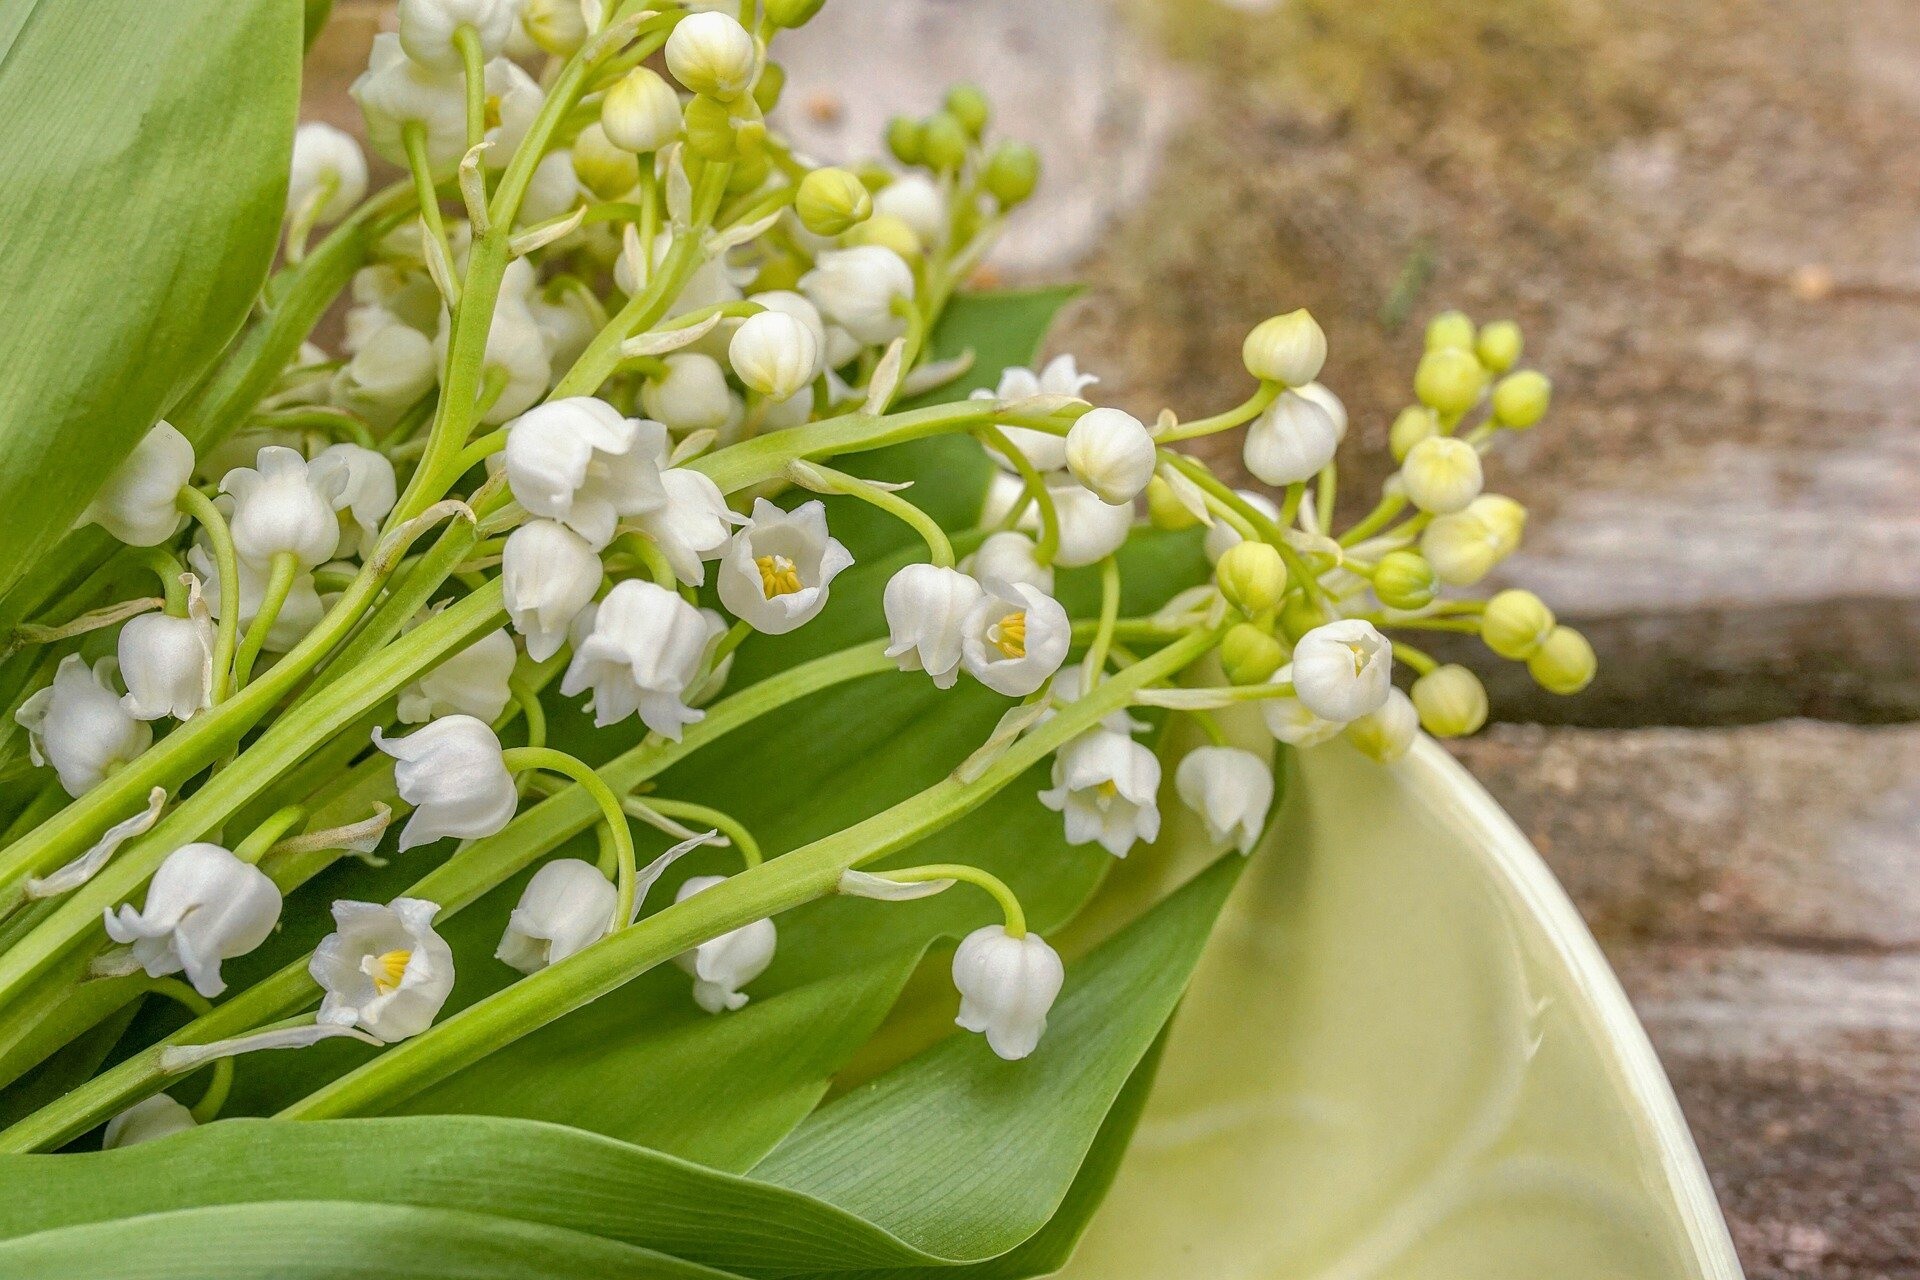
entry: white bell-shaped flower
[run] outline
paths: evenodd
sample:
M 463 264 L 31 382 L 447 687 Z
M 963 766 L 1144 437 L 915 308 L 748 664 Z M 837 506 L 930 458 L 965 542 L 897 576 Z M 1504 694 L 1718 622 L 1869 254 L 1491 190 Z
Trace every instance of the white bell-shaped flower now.
M 1298 748 L 1309 748 L 1329 741 L 1338 735 L 1344 726 L 1341 722 L 1322 718 L 1306 707 L 1296 696 L 1283 695 L 1260 699 L 1256 704 L 1267 728 L 1277 741 Z M 1290 663 L 1278 669 L 1270 679 L 1270 683 L 1283 684 L 1292 682 L 1293 669 Z
M 213 674 L 214 628 L 196 578 L 189 585 L 189 609 L 186 617 L 153 612 L 130 619 L 122 628 L 117 645 L 120 673 L 128 691 L 120 705 L 138 720 L 148 721 L 170 716 L 185 721 L 210 703 Z
M 996 470 L 990 477 L 977 524 L 983 527 L 995 527 L 1002 524 L 1026 497 L 1026 485 L 1020 476 L 1004 470 Z M 1027 520 L 1024 527 L 1034 528 L 1033 520 Z
M 1323 719 L 1344 724 L 1381 708 L 1391 688 L 1392 644 L 1371 624 L 1361 619 L 1342 619 L 1309 630 L 1296 645 L 1291 666 L 1296 696 L 1307 709 Z
M 580 201 L 581 189 L 569 150 L 548 152 L 535 167 L 516 218 L 516 226 L 528 227 L 560 217 L 572 211 Z M 529 304 L 529 308 L 546 344 L 550 367 L 556 374 L 571 366 L 571 357 L 563 362 L 556 352 L 551 329 L 540 305 Z
M 1075 479 L 1109 505 L 1128 505 L 1143 492 L 1155 472 L 1156 448 L 1145 426 L 1130 414 L 1112 408 L 1096 408 L 1076 419 L 1066 438 L 1066 463 Z
M 622 149 L 641 154 L 659 151 L 677 138 L 682 127 L 682 106 L 678 95 L 667 81 L 648 67 L 635 67 L 607 90 L 602 102 L 600 123 L 609 141 Z
M 1318 400 L 1290 390 L 1282 394 L 1247 429 L 1242 456 L 1248 471 L 1266 484 L 1283 485 L 1302 482 L 1321 472 L 1334 458 L 1341 434 L 1332 416 Z
M 962 659 L 964 625 L 974 606 L 984 598 L 986 592 L 974 578 L 960 570 L 921 563 L 907 565 L 892 576 L 884 590 L 883 607 L 891 638 L 885 656 L 896 659 L 902 671 L 925 670 L 939 689 L 951 688 L 957 679 Z
M 1003 370 L 996 388 L 991 391 L 981 389 L 973 392 L 970 398 L 1011 402 L 1042 395 L 1080 397 L 1085 388 L 1100 381 L 1095 375 L 1080 373 L 1073 355 L 1063 354 L 1050 361 L 1038 372 L 1022 367 L 1013 367 Z M 1005 426 L 1000 431 L 1042 473 L 1060 469 L 1066 465 L 1066 436 L 1028 428 Z M 995 452 L 994 457 L 1004 465 L 1011 465 Z
M 361 413 L 382 424 L 390 423 L 405 409 L 420 400 L 434 385 L 437 378 L 437 364 L 433 341 L 425 333 L 395 319 L 381 307 L 362 312 L 362 327 L 356 338 L 351 359 L 334 375 L 329 397 L 340 406 Z
M 102 1150 L 111 1150 L 132 1146 L 196 1128 L 198 1124 L 190 1110 L 167 1094 L 162 1093 L 146 1098 L 114 1116 L 107 1122 L 102 1140 Z
M 175 503 L 180 490 L 191 481 L 194 468 L 194 449 L 184 435 L 164 420 L 147 432 L 126 459 L 114 470 L 84 512 L 80 523 L 97 523 L 119 541 L 136 546 L 155 546 L 167 540 L 178 528 L 182 517 Z
M 961 942 L 953 957 L 952 976 L 962 1000 L 956 1022 L 964 1030 L 984 1033 L 991 1050 L 1004 1060 L 1020 1060 L 1033 1052 L 1045 1030 L 1048 1014 L 1064 982 L 1064 967 L 1057 953 L 1037 934 L 1029 932 L 1016 939 L 998 924 L 976 929 Z
M 106 933 L 117 943 L 132 944 L 133 958 L 148 975 L 156 978 L 183 972 L 198 994 L 212 999 L 226 988 L 220 973 L 221 961 L 249 953 L 266 940 L 281 917 L 282 894 L 267 874 L 218 845 L 192 842 L 168 854 L 149 884 L 143 908 L 137 911 L 129 904 L 104 913 Z
M 801 320 L 779 311 L 767 310 L 750 316 L 739 326 L 729 345 L 729 361 L 738 377 L 747 386 L 772 399 L 783 401 L 797 394 L 813 381 L 820 369 L 820 342 L 813 330 Z
M 398 0 L 398 32 L 401 46 L 416 63 L 440 71 L 461 71 L 463 64 L 462 55 L 453 38 L 459 27 L 471 27 L 477 36 L 485 61 L 502 55 L 520 13 L 516 0 Z
M 415 809 L 398 841 L 401 851 L 449 836 L 465 839 L 487 837 L 503 829 L 515 814 L 519 799 L 511 774 L 506 768 L 499 739 L 487 723 L 467 715 L 453 715 L 431 722 L 402 739 L 387 739 L 375 728 L 373 744 L 396 760 L 395 778 L 398 794 Z
M 620 581 L 596 608 L 590 632 L 578 642 L 560 689 L 565 697 L 591 690 L 590 706 L 598 726 L 613 724 L 637 712 L 647 728 L 678 742 L 685 725 L 700 720 L 704 713 L 689 707 L 686 699 L 700 678 L 707 651 L 721 628 L 714 617 L 682 599 L 676 592 L 641 578 Z
M 642 385 L 642 404 L 647 413 L 681 436 L 699 430 L 721 430 L 737 413 L 736 399 L 726 382 L 725 373 L 718 361 L 698 352 L 676 352 L 664 358 L 664 373 Z
M 1349 723 L 1345 729 L 1345 735 L 1359 750 L 1380 763 L 1391 763 L 1406 755 L 1416 738 L 1420 725 L 1419 713 L 1409 695 L 1396 687 L 1390 690 L 1386 701 L 1378 709 Z
M 718 591 L 723 604 L 736 617 L 764 634 L 785 634 L 812 619 L 826 605 L 831 580 L 854 562 L 843 544 L 829 536 L 824 504 L 814 500 L 789 513 L 760 498 L 747 524 L 732 536 L 718 571 Z
M 1030 584 L 983 581 L 984 594 L 969 612 L 962 628 L 962 655 L 965 668 L 984 685 L 1006 696 L 1023 697 L 1042 687 L 1061 666 L 1071 645 L 1071 624 L 1063 607 L 1052 597 Z
M 693 996 L 697 1004 L 708 1013 L 736 1010 L 747 1004 L 749 997 L 740 989 L 764 972 L 773 959 L 777 943 L 777 931 L 771 919 L 761 919 L 719 936 L 675 957 L 675 963 L 694 978 Z M 688 878 L 676 893 L 676 902 L 681 902 L 726 880 L 719 875 Z
M 1232 547 L 1243 540 L 1239 532 L 1224 520 L 1216 520 L 1206 533 L 1203 546 L 1208 560 L 1215 563 Z M 1280 508 L 1268 496 L 1253 490 L 1235 490 L 1238 496 L 1270 519 L 1277 520 L 1280 514 Z
M 145 751 L 153 739 L 149 725 L 131 715 L 110 685 L 118 663 L 112 658 L 102 658 L 90 668 L 78 653 L 63 657 L 50 684 L 25 700 L 15 712 L 15 721 L 28 731 L 30 760 L 37 766 L 51 765 L 68 795 L 78 797 Z
M 357 141 L 351 135 L 322 121 L 302 123 L 295 131 L 292 149 L 289 188 L 286 205 L 290 216 L 315 201 L 314 225 L 328 225 L 345 216 L 367 194 L 368 172 L 365 157 Z
M 576 531 L 595 551 L 608 545 L 622 516 L 637 516 L 663 506 L 667 499 L 656 460 L 666 447 L 666 429 L 657 422 L 623 418 L 610 404 L 590 397 L 571 397 L 542 404 L 511 422 L 504 454 L 508 483 L 516 499 L 532 514 L 556 520 Z
M 873 214 L 897 217 L 909 227 L 924 246 L 937 247 L 945 242 L 948 230 L 948 209 L 946 197 L 927 174 L 912 172 L 897 177 L 872 196 Z
M 1464 439 L 1448 436 L 1431 436 L 1413 445 L 1403 462 L 1400 474 L 1408 499 L 1421 510 L 1437 516 L 1463 511 L 1480 494 L 1484 480 L 1480 456 L 1476 449 Z
M 661 482 L 666 495 L 666 504 L 636 518 L 635 524 L 655 542 L 665 556 L 679 581 L 694 586 L 705 584 L 704 561 L 718 559 L 726 550 L 735 526 L 747 520 L 730 509 L 716 483 L 703 473 L 687 468 L 669 468 L 661 471 Z
M 1325 385 L 1318 382 L 1310 382 L 1291 389 L 1293 393 L 1318 405 L 1327 413 L 1334 424 L 1337 437 L 1344 441 L 1349 425 L 1349 415 L 1343 401 Z
M 1029 535 L 1016 531 L 1002 531 L 988 536 L 976 550 L 969 564 L 970 571 L 978 580 L 1008 583 L 1026 583 L 1049 595 L 1053 592 L 1055 581 L 1054 570 L 1038 561 L 1036 544 Z
M 1182 801 L 1201 817 L 1211 839 L 1218 843 L 1232 843 L 1244 854 L 1251 852 L 1262 831 L 1274 796 L 1273 770 L 1269 764 L 1250 751 L 1232 747 L 1206 746 L 1189 751 L 1176 769 L 1175 784 Z
M 531 973 L 569 957 L 609 933 L 618 899 L 618 888 L 590 862 L 565 857 L 547 862 L 532 877 L 513 911 L 495 957 L 523 973 Z
M 592 546 L 575 532 L 555 520 L 531 520 L 509 534 L 503 550 L 501 576 L 504 604 L 514 627 L 524 638 L 529 658 L 542 663 L 559 650 L 576 615 L 591 602 L 603 579 L 603 564 Z
M 799 282 L 800 291 L 828 318 L 864 344 L 883 344 L 904 333 L 906 320 L 892 310 L 895 298 L 913 299 L 916 290 L 911 269 L 901 257 L 884 246 L 864 245 L 846 249 L 821 251 L 813 267 Z
M 512 696 L 509 684 L 518 654 L 510 635 L 504 629 L 491 632 L 446 658 L 399 693 L 396 715 L 402 723 L 421 723 L 438 717 L 459 714 L 490 723 L 501 715 Z
M 752 85 L 758 53 L 753 38 L 736 18 L 721 12 L 692 13 L 675 26 L 665 45 L 664 58 L 670 73 L 690 91 L 729 101 Z
M 1054 559 L 1056 566 L 1070 568 L 1095 564 L 1124 545 L 1133 523 L 1134 511 L 1131 504 L 1112 505 L 1076 482 L 1048 486 L 1060 528 L 1059 543 Z M 1041 526 L 1037 507 L 1030 506 L 1019 524 L 1022 529 L 1036 532 Z
M 383 158 L 403 169 L 409 164 L 402 130 L 406 124 L 416 122 L 424 127 L 428 162 L 436 177 L 450 176 L 467 149 L 464 76 L 458 71 L 448 72 L 426 67 L 408 57 L 396 32 L 375 35 L 367 69 L 351 84 L 349 92 L 362 110 L 370 145 Z
M 371 555 L 378 541 L 381 524 L 397 501 L 397 484 L 393 465 L 384 453 L 357 444 L 344 442 L 331 445 L 314 458 L 310 466 L 315 485 L 323 490 L 338 487 L 333 502 L 344 525 L 344 541 L 351 551 L 363 558 Z M 343 478 L 336 482 L 333 478 L 336 472 Z
M 1152 842 L 1158 835 L 1160 820 L 1156 802 L 1162 771 L 1156 755 L 1125 732 L 1103 725 L 1073 738 L 1056 752 L 1052 771 L 1053 787 L 1038 794 L 1042 804 L 1064 815 L 1066 839 L 1072 846 L 1096 841 L 1116 857 L 1124 857 L 1136 841 Z
M 270 445 L 260 450 L 254 467 L 235 468 L 224 477 L 219 488 L 235 500 L 230 525 L 234 547 L 241 558 L 258 568 L 267 568 L 279 553 L 292 553 L 302 569 L 310 570 L 334 556 L 341 533 L 334 506 L 347 484 L 346 470 L 334 467 L 318 470 L 294 449 Z
M 531 288 L 512 289 L 516 273 L 530 286 L 533 277 L 525 259 L 516 259 L 510 266 L 488 332 L 483 368 L 485 375 L 502 379 L 502 389 L 480 418 L 485 425 L 502 425 L 533 408 L 547 392 L 552 380 L 552 366 L 546 341 L 526 299 Z M 437 374 L 444 375 L 451 323 L 443 317 L 435 342 Z
M 324 617 L 325 607 L 311 573 L 302 573 L 297 576 L 266 637 L 264 649 L 272 653 L 284 653 L 296 646 Z M 243 559 L 238 562 L 239 626 L 244 630 L 252 622 L 263 602 L 270 575 L 268 569 Z M 188 563 L 202 581 L 205 602 L 214 619 L 223 619 L 225 607 L 215 560 L 205 543 L 197 542 L 188 552 Z
M 387 905 L 347 900 L 335 901 L 332 911 L 337 928 L 316 946 L 308 970 L 325 993 L 315 1021 L 322 1026 L 354 1027 L 385 1043 L 394 1043 L 427 1030 L 451 993 L 455 975 L 452 949 L 432 927 L 439 906 L 428 900 L 400 897 Z
M 499 121 L 488 128 L 484 136 L 489 148 L 484 154 L 489 168 L 502 169 L 507 165 L 524 140 L 544 104 L 545 94 L 536 80 L 512 60 L 503 57 L 490 60 L 486 66 L 485 87 L 490 109 L 489 116 Z

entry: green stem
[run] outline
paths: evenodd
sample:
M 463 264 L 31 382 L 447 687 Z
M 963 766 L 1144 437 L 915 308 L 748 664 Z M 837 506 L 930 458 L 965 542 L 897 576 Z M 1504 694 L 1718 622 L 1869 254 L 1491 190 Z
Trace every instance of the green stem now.
M 402 137 L 421 217 L 429 234 L 445 253 L 445 260 L 451 264 L 453 258 L 437 196 L 436 186 L 427 149 L 426 125 L 416 120 L 402 124 Z
M 249 864 L 256 864 L 286 833 L 305 819 L 308 812 L 304 805 L 292 804 L 277 811 L 253 830 L 233 851 L 235 857 Z
M 764 859 L 760 845 L 743 824 L 725 812 L 692 802 L 649 796 L 643 800 L 633 797 L 628 800 L 628 805 L 642 807 L 669 818 L 688 821 L 696 826 L 703 825 L 717 829 L 730 840 L 739 852 L 746 867 L 760 866 Z
M 1057 508 L 1043 478 L 1026 457 L 997 426 L 989 425 L 978 429 L 982 438 L 1009 460 L 1023 479 L 1028 495 L 1037 506 L 1041 525 L 1041 536 L 1036 544 L 1035 557 L 1039 564 L 1050 565 L 1057 552 L 1061 536 Z
M 1096 633 L 1082 663 L 1082 685 L 1083 695 L 1092 691 L 1104 676 L 1109 651 L 1112 645 L 1119 612 L 1121 579 L 1118 560 L 1110 555 L 1101 562 L 1101 606 Z
M 181 578 L 184 571 L 180 561 L 163 547 L 139 548 L 138 559 L 155 573 L 161 584 L 166 601 L 165 612 L 174 617 L 185 617 L 187 613 L 187 593 Z
M 938 522 L 924 511 L 898 494 L 879 487 L 865 480 L 817 463 L 796 464 L 796 473 L 803 472 L 810 488 L 816 479 L 822 488 L 865 502 L 905 523 L 917 533 L 927 545 L 931 563 L 942 568 L 951 568 L 955 563 L 955 555 L 950 541 Z
M 617 930 L 626 926 L 633 912 L 636 887 L 637 861 L 630 827 L 619 799 L 594 770 L 571 755 L 543 746 L 527 746 L 505 749 L 502 759 L 510 772 L 538 769 L 559 774 L 578 782 L 600 807 L 616 852 L 618 896 L 611 929 Z
M 1156 443 L 1165 445 L 1221 432 L 1240 426 L 1256 417 L 1274 402 L 1286 388 L 1277 382 L 1262 382 L 1254 394 L 1246 401 L 1232 409 L 1179 426 L 1158 438 Z
M 532 747 L 543 747 L 546 741 L 547 731 L 546 716 L 537 691 L 522 677 L 515 675 L 508 680 L 509 690 L 526 721 L 527 746 Z
M 1016 895 L 1004 881 L 981 868 L 967 864 L 928 864 L 911 868 L 887 870 L 878 874 L 891 881 L 908 884 L 942 880 L 950 880 L 968 883 L 984 890 L 995 899 L 1004 916 L 1006 933 L 1013 938 L 1024 937 L 1027 931 L 1026 917 Z
M 204 1094 L 189 1110 L 197 1123 L 206 1124 L 216 1117 L 230 1093 L 234 1071 L 232 1058 L 221 1058 L 212 1063 L 212 1077 Z M 212 1004 L 190 986 L 175 977 L 148 980 L 148 991 L 179 1003 L 197 1017 L 203 1017 L 211 1012 Z
M 1383 497 L 1372 512 L 1339 536 L 1338 541 L 1343 547 L 1355 545 L 1386 527 L 1407 506 L 1407 500 L 1403 494 L 1394 494 Z M 1323 521 L 1323 528 L 1329 527 Z
M 1412 646 L 1399 641 L 1394 641 L 1392 646 L 1395 659 L 1404 663 L 1420 675 L 1426 675 L 1437 669 L 1439 664 L 1432 656 Z
M 469 24 L 462 23 L 453 31 L 452 40 L 461 57 L 464 79 L 467 145 L 469 150 L 483 142 L 486 129 L 485 53 L 477 30 Z
M 212 704 L 217 705 L 226 700 L 231 687 L 231 674 L 237 643 L 240 608 L 240 594 L 238 560 L 226 519 L 211 499 L 190 485 L 182 488 L 177 499 L 178 506 L 205 529 L 216 565 L 222 609 L 217 625 L 213 662 Z
M 272 558 L 270 575 L 259 608 L 241 642 L 233 663 L 233 688 L 244 688 L 250 676 L 254 662 L 261 651 L 298 576 L 299 564 L 296 554 L 290 551 L 281 551 Z M 223 596 L 223 605 L 229 599 L 235 599 L 230 612 L 238 616 L 237 598 Z

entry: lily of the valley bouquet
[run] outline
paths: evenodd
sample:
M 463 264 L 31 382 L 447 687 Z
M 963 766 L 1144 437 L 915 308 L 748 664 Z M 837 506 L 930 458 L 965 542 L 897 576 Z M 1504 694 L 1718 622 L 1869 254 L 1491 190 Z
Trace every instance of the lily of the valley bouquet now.
M 1416 647 L 1424 632 L 1467 632 L 1563 694 L 1592 677 L 1592 650 L 1527 591 L 1461 596 L 1520 542 L 1524 510 L 1483 487 L 1483 457 L 1548 408 L 1513 324 L 1436 318 L 1390 441 L 1399 469 L 1359 510 L 1335 478 L 1347 411 L 1319 378 L 1327 343 L 1306 311 L 1277 315 L 1246 335 L 1240 403 L 1143 420 L 1107 405 L 1071 356 L 1033 359 L 1060 292 L 970 293 L 967 282 L 1039 177 L 1034 150 L 994 135 L 987 100 L 969 87 L 888 128 L 884 161 L 822 167 L 768 126 L 782 88 L 777 39 L 820 0 L 404 0 L 353 88 L 373 150 L 405 176 L 378 191 L 351 136 L 292 116 L 304 14 L 291 0 L 41 3 L 0 40 L 0 117 L 23 139 L 1 163 L 0 320 L 8 330 L 0 821 L 0 1270 L 10 1275 L 539 1275 L 1040 1274 L 1060 1265 L 1113 1175 L 1189 972 L 1245 859 L 1287 855 L 1263 844 L 1289 753 L 1340 740 L 1390 762 L 1420 733 L 1471 734 L 1488 715 L 1480 682 Z M 1181 807 L 1217 857 L 1182 885 L 1109 896 L 1117 861 L 1163 863 L 1162 815 Z M 1242 463 L 1266 490 L 1235 489 L 1204 458 Z

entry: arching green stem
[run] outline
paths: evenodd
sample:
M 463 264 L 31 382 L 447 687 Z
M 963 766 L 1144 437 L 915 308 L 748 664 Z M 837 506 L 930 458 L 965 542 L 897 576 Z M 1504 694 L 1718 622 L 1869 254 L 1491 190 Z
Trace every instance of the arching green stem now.
M 240 589 L 237 556 L 226 519 L 211 499 L 189 484 L 180 491 L 177 502 L 183 512 L 199 523 L 206 534 L 215 562 L 222 606 L 216 630 L 211 700 L 215 705 L 225 700 L 231 688 L 231 676 L 238 636 Z
M 616 852 L 618 895 L 612 927 L 616 930 L 625 927 L 632 915 L 636 890 L 637 861 L 630 827 L 618 797 L 592 768 L 571 755 L 542 746 L 508 748 L 502 755 L 508 771 L 540 769 L 559 774 L 579 783 L 600 807 Z

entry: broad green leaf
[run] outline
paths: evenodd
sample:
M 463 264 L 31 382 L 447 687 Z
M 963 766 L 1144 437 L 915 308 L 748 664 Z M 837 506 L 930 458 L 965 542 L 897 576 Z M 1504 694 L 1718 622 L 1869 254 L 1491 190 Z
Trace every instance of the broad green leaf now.
M 67 531 L 107 472 L 198 377 L 239 326 L 266 273 L 281 216 L 297 97 L 302 30 L 301 8 L 280 0 L 8 0 L 0 9 L 0 118 L 10 131 L 0 170 L 0 355 L 8 392 L 0 407 L 0 508 L 8 513 L 8 554 L 0 568 L 0 597 Z

